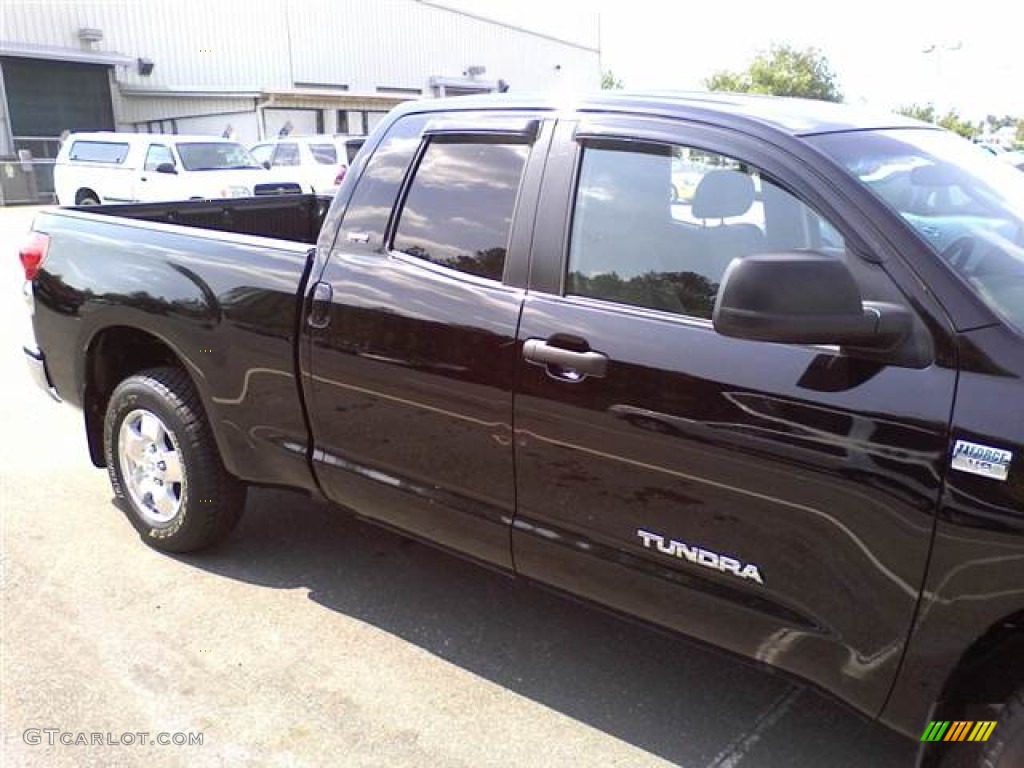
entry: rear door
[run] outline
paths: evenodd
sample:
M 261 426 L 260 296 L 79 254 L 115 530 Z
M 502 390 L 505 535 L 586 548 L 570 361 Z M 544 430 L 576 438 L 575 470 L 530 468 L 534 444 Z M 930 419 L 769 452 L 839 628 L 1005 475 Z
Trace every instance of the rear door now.
M 675 122 L 610 118 L 560 124 L 547 170 L 535 236 L 531 277 L 519 332 L 521 352 L 515 413 L 518 510 L 512 543 L 518 572 L 806 676 L 869 711 L 880 708 L 897 666 L 914 612 L 928 554 L 944 461 L 956 370 L 937 362 L 949 346 L 941 315 L 912 291 L 905 294 L 887 272 L 899 273 L 880 240 L 862 237 L 864 223 L 808 168 L 755 139 Z M 755 252 L 819 251 L 847 261 L 867 299 L 905 303 L 919 321 L 909 347 L 876 360 L 846 357 L 833 348 L 761 343 L 720 337 L 709 321 L 716 292 L 729 261 Z M 673 192 L 673 169 L 686 166 L 693 191 Z
M 314 466 L 327 496 L 367 517 L 412 532 L 498 566 L 511 567 L 509 532 L 514 509 L 512 389 L 516 357 L 515 337 L 524 291 L 514 276 L 526 258 L 544 150 L 536 148 L 539 122 L 525 117 L 498 124 L 482 116 L 483 125 L 475 128 L 470 114 L 455 124 L 430 125 L 428 117 L 409 115 L 394 123 L 367 163 L 349 201 L 336 241 L 315 292 L 310 372 L 306 379 L 315 445 Z

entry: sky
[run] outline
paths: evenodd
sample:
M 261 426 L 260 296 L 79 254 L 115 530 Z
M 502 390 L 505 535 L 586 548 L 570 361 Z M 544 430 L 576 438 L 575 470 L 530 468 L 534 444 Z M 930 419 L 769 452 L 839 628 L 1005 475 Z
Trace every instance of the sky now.
M 980 120 L 988 114 L 1024 116 L 1024 56 L 1021 52 L 1024 10 L 1009 11 L 1016 3 L 976 6 L 944 0 L 861 0 L 845 4 L 791 0 L 718 0 L 695 3 L 643 0 L 547 0 L 448 0 L 446 4 L 596 47 L 600 41 L 602 68 L 612 70 L 631 89 L 703 89 L 703 80 L 718 69 L 742 70 L 757 53 L 777 42 L 817 48 L 828 58 L 847 102 L 887 109 L 914 103 L 934 103 L 942 112 L 951 107 L 970 119 Z

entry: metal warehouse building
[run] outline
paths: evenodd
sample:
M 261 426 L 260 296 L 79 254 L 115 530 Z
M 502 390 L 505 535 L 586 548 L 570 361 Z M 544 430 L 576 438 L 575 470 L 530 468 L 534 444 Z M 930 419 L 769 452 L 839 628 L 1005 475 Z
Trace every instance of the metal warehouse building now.
M 1 0 L 0 11 L 0 175 L 9 201 L 17 179 L 37 172 L 33 185 L 45 194 L 45 159 L 55 157 L 64 131 L 103 130 L 230 135 L 247 144 L 288 129 L 295 133 L 367 133 L 393 105 L 406 99 L 503 90 L 592 89 L 600 86 L 597 16 L 584 14 L 571 34 L 554 35 L 478 15 L 468 2 L 460 5 L 418 0 L 125 0 L 71 1 Z

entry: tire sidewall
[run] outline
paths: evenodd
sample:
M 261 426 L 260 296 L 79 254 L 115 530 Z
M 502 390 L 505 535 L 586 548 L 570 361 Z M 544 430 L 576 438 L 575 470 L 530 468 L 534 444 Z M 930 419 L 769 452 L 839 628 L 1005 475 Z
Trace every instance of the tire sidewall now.
M 1007 708 L 1000 714 L 993 738 L 986 746 L 979 768 L 1018 768 L 1024 764 L 1024 690 L 1020 690 L 1012 700 L 1014 704 Z M 1002 733 L 998 730 L 1003 727 Z
M 192 490 L 194 483 L 190 482 L 194 459 L 192 447 L 189 442 L 185 425 L 165 396 L 156 391 L 142 380 L 135 378 L 126 381 L 116 389 L 111 398 L 104 424 L 104 452 L 110 480 L 116 496 L 123 510 L 137 531 L 154 545 L 159 547 L 161 542 L 168 542 L 179 536 L 187 529 L 192 503 Z M 180 455 L 182 474 L 182 491 L 180 507 L 176 516 L 165 525 L 155 526 L 143 517 L 127 488 L 122 473 L 117 444 L 122 424 L 130 412 L 141 408 L 150 411 L 160 418 L 167 430 L 173 433 Z

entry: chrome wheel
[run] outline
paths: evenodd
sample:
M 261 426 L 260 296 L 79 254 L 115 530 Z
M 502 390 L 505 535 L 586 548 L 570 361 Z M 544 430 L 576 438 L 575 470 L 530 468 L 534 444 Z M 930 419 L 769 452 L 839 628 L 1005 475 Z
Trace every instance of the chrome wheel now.
M 180 512 L 185 490 L 185 479 L 178 442 L 175 436 L 153 412 L 137 408 L 128 413 L 121 423 L 117 443 L 117 451 L 122 477 L 137 510 L 147 523 L 155 527 L 168 526 Z

